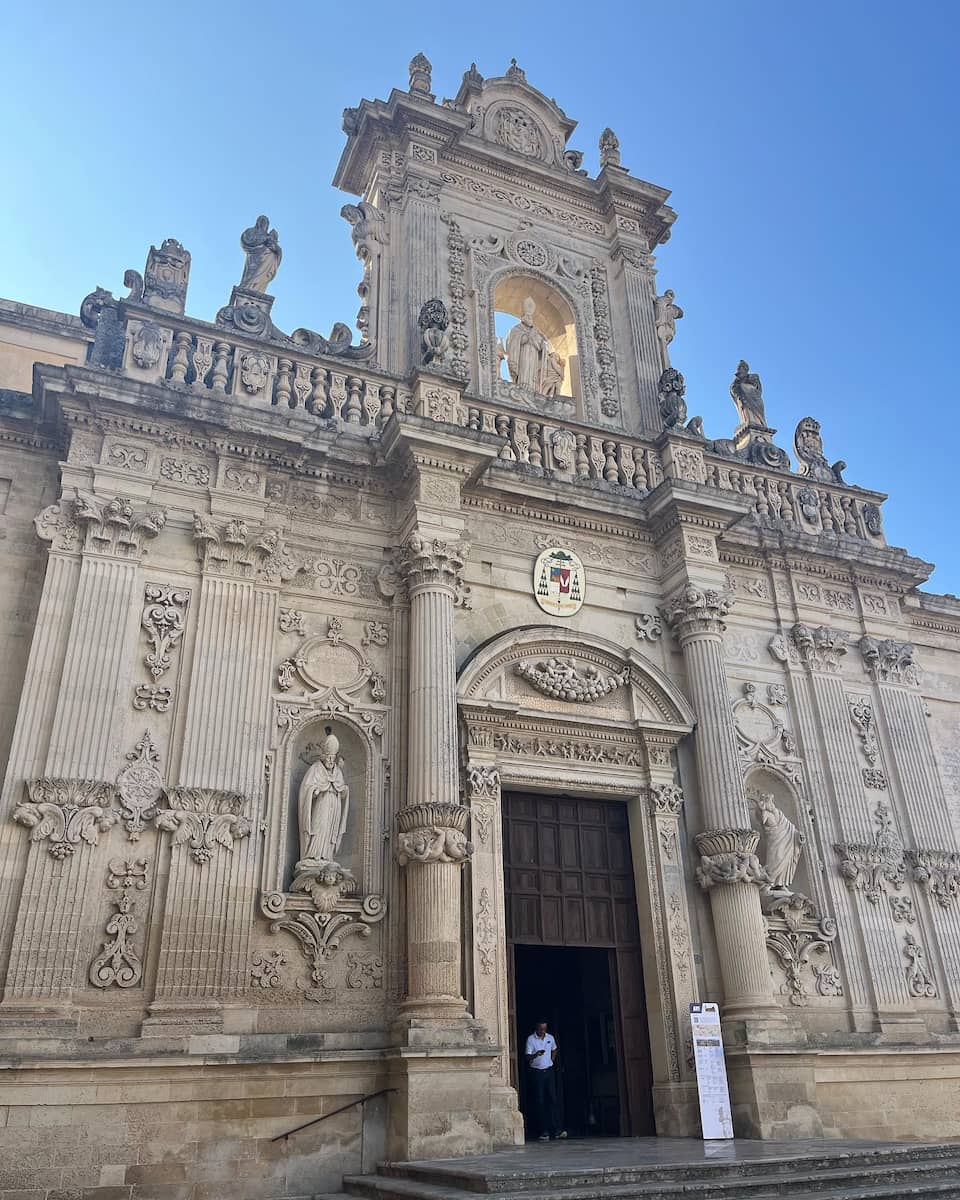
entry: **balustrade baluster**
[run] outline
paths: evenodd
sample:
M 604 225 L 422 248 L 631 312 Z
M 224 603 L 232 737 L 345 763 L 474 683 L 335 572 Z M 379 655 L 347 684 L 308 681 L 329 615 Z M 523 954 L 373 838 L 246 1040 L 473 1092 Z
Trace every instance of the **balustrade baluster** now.
M 175 348 L 171 366 L 170 378 L 173 383 L 180 384 L 184 383 L 189 365 L 189 351 L 192 341 L 191 334 L 180 330 L 175 336 L 174 342 Z
M 528 424 L 529 443 L 529 459 L 531 466 L 542 470 L 543 460 L 542 444 L 540 440 L 541 426 L 537 423 L 532 422 Z
M 229 344 L 223 341 L 219 341 L 214 344 L 214 362 L 212 370 L 211 385 L 214 390 L 225 392 L 228 380 L 228 361 L 231 348 Z
M 327 402 L 326 393 L 326 371 L 320 367 L 314 367 L 311 373 L 312 390 L 308 404 L 308 408 L 316 417 L 321 418 L 326 415 Z
M 348 392 L 348 397 L 346 405 L 346 421 L 351 424 L 360 424 L 362 409 L 360 398 L 360 391 L 362 387 L 362 380 L 356 377 L 348 377 L 346 381 Z
M 278 374 L 276 388 L 276 403 L 278 407 L 290 407 L 292 391 L 291 373 L 293 365 L 291 360 L 284 358 L 280 358 L 278 364 Z
M 394 412 L 394 405 L 396 393 L 396 389 L 393 385 L 387 384 L 380 387 L 380 396 L 382 404 L 381 411 L 381 423 L 384 424 L 390 419 Z

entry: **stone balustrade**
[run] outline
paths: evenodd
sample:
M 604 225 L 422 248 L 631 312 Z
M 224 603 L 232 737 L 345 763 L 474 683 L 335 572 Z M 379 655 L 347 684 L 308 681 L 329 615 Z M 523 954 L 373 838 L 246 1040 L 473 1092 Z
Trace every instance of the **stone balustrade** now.
M 673 432 L 653 443 L 463 395 L 454 381 L 431 377 L 411 387 L 358 361 L 319 356 L 213 326 L 171 317 L 157 321 L 157 313 L 126 306 L 124 370 L 135 378 L 169 384 L 252 407 L 298 411 L 335 422 L 360 436 L 375 437 L 396 411 L 501 437 L 500 460 L 557 480 L 613 487 L 643 496 L 667 478 L 733 493 L 751 501 L 759 518 L 772 518 L 805 533 L 847 535 L 878 546 L 885 544 L 879 505 L 884 496 L 857 488 L 821 483 L 783 469 L 758 466 L 714 452 L 712 443 L 683 432 Z

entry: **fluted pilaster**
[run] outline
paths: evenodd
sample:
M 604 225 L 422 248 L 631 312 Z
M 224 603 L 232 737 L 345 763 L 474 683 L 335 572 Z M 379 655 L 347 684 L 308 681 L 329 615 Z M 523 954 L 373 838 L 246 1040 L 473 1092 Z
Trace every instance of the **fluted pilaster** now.
M 263 765 L 267 734 L 271 646 L 276 622 L 277 594 L 248 580 L 207 575 L 201 587 L 196 650 L 187 715 L 180 777 L 186 799 L 199 808 L 201 819 L 229 814 L 242 796 L 241 829 L 256 829 L 260 816 Z M 187 841 L 172 846 L 154 1010 L 235 996 L 245 990 L 248 979 L 251 920 L 256 890 L 256 838 L 239 832 L 230 848 L 215 842 L 208 857 Z
M 642 429 L 648 432 L 659 432 L 662 426 L 659 412 L 658 383 L 662 369 L 660 345 L 656 335 L 654 312 L 654 291 L 651 271 L 624 258 L 624 274 L 627 302 L 638 381 L 638 401 Z

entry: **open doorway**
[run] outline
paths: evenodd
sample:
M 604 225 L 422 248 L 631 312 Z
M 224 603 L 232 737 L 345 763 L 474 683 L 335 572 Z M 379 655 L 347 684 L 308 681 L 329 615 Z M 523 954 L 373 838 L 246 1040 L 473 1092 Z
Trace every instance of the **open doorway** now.
M 565 1113 L 570 1135 L 647 1136 L 655 1133 L 652 1097 L 652 1072 L 628 814 L 623 802 L 548 795 L 507 793 L 502 796 L 505 890 L 510 979 L 509 1002 L 512 1077 L 524 1108 L 527 1086 L 523 1046 L 538 1016 L 547 1021 L 558 1042 Z
M 525 1038 L 539 1020 L 545 1020 L 558 1045 L 558 1086 L 563 1123 L 571 1137 L 596 1136 L 618 1136 L 621 1132 L 620 1058 L 614 1001 L 615 988 L 613 955 L 609 949 L 578 947 L 554 947 L 518 944 L 514 946 L 519 1061 L 517 1075 L 520 1085 L 520 1105 L 529 1126 L 528 1075 L 523 1057 Z

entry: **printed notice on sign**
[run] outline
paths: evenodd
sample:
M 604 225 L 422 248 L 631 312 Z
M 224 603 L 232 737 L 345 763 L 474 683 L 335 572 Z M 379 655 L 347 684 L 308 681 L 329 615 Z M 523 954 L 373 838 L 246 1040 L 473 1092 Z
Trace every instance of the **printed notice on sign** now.
M 703 1138 L 707 1140 L 716 1139 L 733 1139 L 733 1130 L 719 1012 L 717 1004 L 690 1004 L 690 1012 Z

